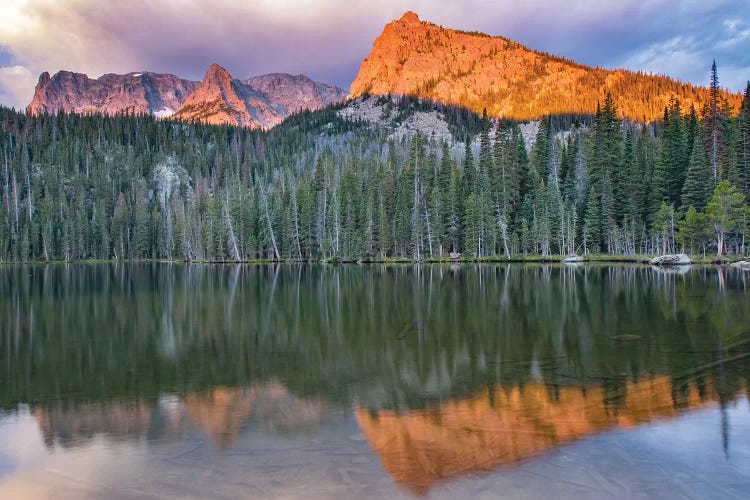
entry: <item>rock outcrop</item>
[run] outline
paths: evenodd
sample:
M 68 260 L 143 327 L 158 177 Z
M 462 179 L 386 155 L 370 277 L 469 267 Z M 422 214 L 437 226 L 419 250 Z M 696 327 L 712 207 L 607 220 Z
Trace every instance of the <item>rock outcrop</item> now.
M 366 94 L 381 95 L 390 93 L 415 95 L 450 104 L 461 105 L 481 114 L 485 108 L 490 116 L 530 120 L 549 114 L 580 113 L 593 114 L 607 92 L 611 92 L 619 109 L 629 118 L 640 122 L 662 119 L 665 106 L 673 95 L 679 98 L 685 110 L 694 104 L 699 111 L 709 99 L 709 90 L 680 82 L 665 77 L 627 71 L 588 67 L 569 60 L 529 49 L 509 39 L 449 29 L 423 21 L 413 12 L 407 12 L 401 18 L 386 25 L 381 35 L 375 40 L 372 51 L 363 62 L 350 90 L 352 98 Z M 737 109 L 741 101 L 741 95 L 721 92 L 731 106 Z
M 306 109 L 315 110 L 345 99 L 347 95 L 343 90 L 333 85 L 318 83 L 303 75 L 271 74 L 256 77 L 243 81 L 233 78 L 227 70 L 214 63 L 209 69 L 201 83 L 174 116 L 175 119 L 218 125 L 236 125 L 253 128 L 269 128 L 279 123 L 290 114 Z
M 572 255 L 567 257 L 562 260 L 563 263 L 571 263 L 575 264 L 584 262 L 584 258 L 582 256 L 576 255 Z
M 348 97 L 348 92 L 332 84 L 316 82 L 304 75 L 293 75 L 282 73 L 272 73 L 247 79 L 243 83 L 247 86 L 263 94 L 275 103 L 282 106 L 287 115 L 304 110 L 316 110 L 344 100 Z
M 45 72 L 41 74 L 32 100 L 27 109 L 32 114 L 65 112 L 98 113 L 113 115 L 129 113 L 152 114 L 160 118 L 172 117 L 211 124 L 224 124 L 268 128 L 274 126 L 291 114 L 306 109 L 315 110 L 346 99 L 348 93 L 335 85 L 316 82 L 303 75 L 271 74 L 254 77 L 244 81 L 234 78 L 221 66 L 214 64 L 208 70 L 202 82 L 186 80 L 174 75 L 149 72 L 134 72 L 123 75 L 107 74 L 95 80 L 82 73 L 61 71 L 52 76 Z
M 27 109 L 32 114 L 65 112 L 100 113 L 111 115 L 127 113 L 153 114 L 160 117 L 169 116 L 178 109 L 197 86 L 198 82 L 182 79 L 174 75 L 148 72 L 134 72 L 123 75 L 106 74 L 94 80 L 85 74 L 61 71 L 52 76 L 45 72 L 41 74 L 32 100 Z
M 685 254 L 673 254 L 671 255 L 666 255 L 658 256 L 653 258 L 648 262 L 652 265 L 661 266 L 677 266 L 688 265 L 693 264 L 689 257 Z
M 213 64 L 209 68 L 203 80 L 173 117 L 177 119 L 214 125 L 236 125 L 253 128 L 268 127 L 282 120 L 284 115 L 283 107 L 274 103 L 264 95 L 243 84 L 240 80 L 232 78 L 228 71 L 217 64 Z

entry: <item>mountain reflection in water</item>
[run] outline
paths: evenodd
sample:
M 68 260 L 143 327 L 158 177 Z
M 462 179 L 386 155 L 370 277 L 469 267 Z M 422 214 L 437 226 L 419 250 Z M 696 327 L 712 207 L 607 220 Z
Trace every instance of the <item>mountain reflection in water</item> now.
M 469 266 L 451 270 L 447 267 L 191 266 L 121 264 L 111 265 L 0 267 L 0 343 L 4 376 L 0 380 L 0 424 L 27 406 L 49 451 L 82 449 L 97 442 L 180 443 L 200 435 L 219 453 L 231 453 L 243 435 L 252 432 L 274 440 L 317 439 L 321 432 L 351 432 L 346 420 L 353 417 L 367 443 L 394 482 L 420 495 L 449 480 L 496 471 L 590 436 L 669 420 L 701 408 L 718 409 L 717 432 L 727 457 L 731 457 L 733 428 L 725 409 L 747 398 L 750 369 L 750 273 L 718 268 L 694 268 L 683 274 L 662 274 L 643 267 Z M 0 453 L 0 492 L 4 472 Z
M 138 440 L 145 439 L 165 441 L 183 439 L 189 427 L 199 429 L 213 444 L 218 450 L 228 450 L 237 439 L 242 428 L 252 424 L 266 432 L 282 435 L 303 432 L 307 429 L 315 429 L 327 415 L 326 402 L 293 397 L 281 384 L 271 383 L 245 388 L 218 387 L 183 397 L 164 397 L 154 402 L 135 401 L 84 403 L 68 407 L 36 407 L 33 412 L 46 445 L 52 449 L 56 446 L 69 447 L 86 445 L 98 435 L 113 440 Z

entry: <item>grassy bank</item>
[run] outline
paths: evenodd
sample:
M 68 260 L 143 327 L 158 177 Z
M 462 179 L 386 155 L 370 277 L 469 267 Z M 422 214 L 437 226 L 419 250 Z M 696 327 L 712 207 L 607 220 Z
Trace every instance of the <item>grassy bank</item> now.
M 412 258 L 396 257 L 357 259 L 340 259 L 334 258 L 322 260 L 308 261 L 285 259 L 278 261 L 271 259 L 254 259 L 239 261 L 188 260 L 142 259 L 90 259 L 66 261 L 50 261 L 38 260 L 23 262 L 0 262 L 0 264 L 68 264 L 141 263 L 200 264 L 251 264 L 300 263 L 347 264 L 409 264 L 422 263 L 465 264 L 488 263 L 496 264 L 503 263 L 555 263 L 562 264 L 567 255 L 560 255 L 518 254 L 520 255 L 483 257 L 461 257 L 454 259 L 449 257 L 437 258 L 426 258 L 416 263 Z M 655 255 L 638 254 L 634 255 L 601 254 L 580 255 L 584 263 L 622 263 L 647 264 Z M 750 257 L 744 257 L 733 255 L 726 255 L 720 258 L 714 256 L 690 255 L 693 264 L 716 265 L 726 265 L 742 260 L 750 260 Z

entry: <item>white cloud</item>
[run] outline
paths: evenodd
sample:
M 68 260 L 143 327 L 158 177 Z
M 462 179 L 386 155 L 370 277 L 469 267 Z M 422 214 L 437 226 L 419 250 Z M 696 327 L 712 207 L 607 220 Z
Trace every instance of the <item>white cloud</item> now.
M 21 109 L 27 105 L 33 96 L 34 88 L 37 78 L 33 73 L 23 66 L 11 66 L 7 67 L 0 67 L 0 103 Z

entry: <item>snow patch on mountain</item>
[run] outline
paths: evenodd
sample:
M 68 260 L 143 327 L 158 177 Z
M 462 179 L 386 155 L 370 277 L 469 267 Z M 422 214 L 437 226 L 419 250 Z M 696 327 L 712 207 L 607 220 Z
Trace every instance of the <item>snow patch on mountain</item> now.
M 166 107 L 163 108 L 157 111 L 153 112 L 153 115 L 158 119 L 162 119 L 167 118 L 174 114 L 176 112 L 172 108 Z

